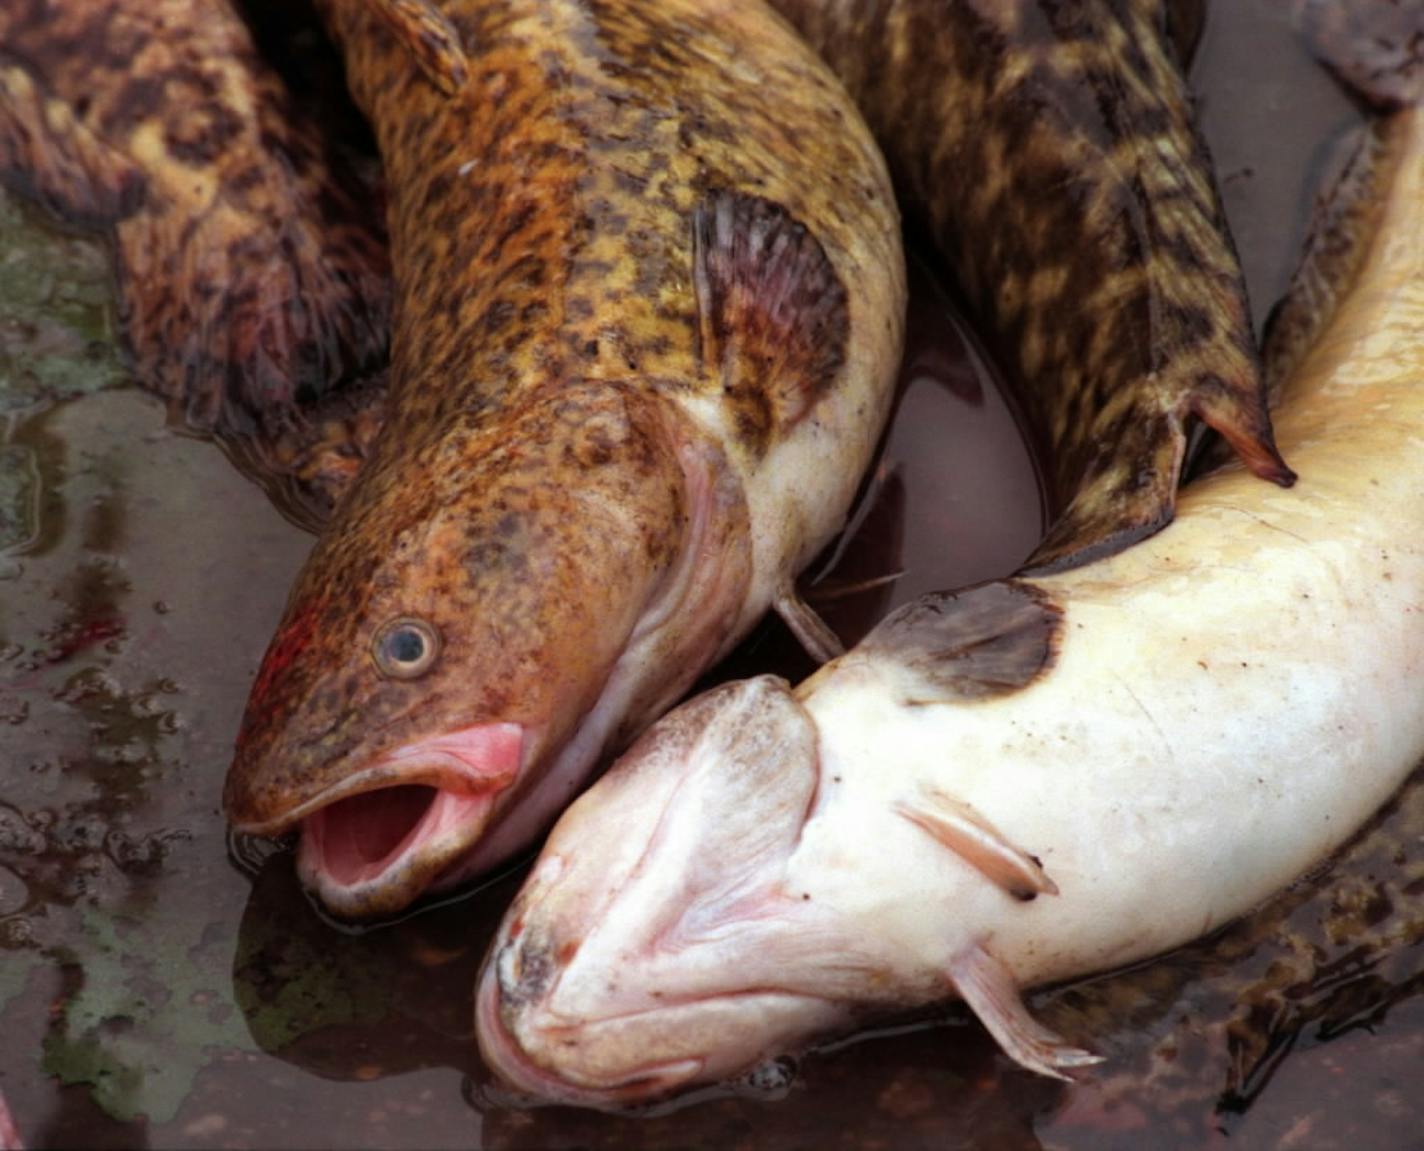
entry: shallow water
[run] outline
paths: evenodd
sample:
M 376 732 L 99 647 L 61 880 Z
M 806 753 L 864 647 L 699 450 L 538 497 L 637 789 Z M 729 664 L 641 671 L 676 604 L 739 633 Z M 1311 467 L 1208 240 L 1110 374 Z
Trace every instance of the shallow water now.
M 241 706 L 289 582 L 309 545 L 212 446 L 163 431 L 161 405 L 119 384 L 104 255 L 92 245 L 39 228 L 6 200 L 0 203 L 0 1062 L 0 1085 L 30 1146 L 199 1147 L 888 1147 L 1422 1147 L 1424 1106 L 1415 1088 L 1424 1072 L 1424 857 L 1424 788 L 1418 787 L 1332 868 L 1216 938 L 1140 968 L 1035 997 L 1045 1021 L 1110 1057 L 1085 1083 L 1064 1087 L 1012 1069 L 964 1015 L 808 1056 L 771 1091 L 718 1094 L 645 1118 L 510 1106 L 480 1066 L 472 1041 L 471 988 L 482 951 L 519 877 L 376 931 L 346 935 L 319 919 L 295 885 L 288 853 L 246 845 L 230 860 L 217 800 Z M 942 300 L 922 281 L 914 319 L 921 336 L 884 461 L 867 489 L 855 536 L 809 593 L 849 639 L 913 594 L 1009 572 L 1034 545 L 1042 497 L 988 369 L 964 350 Z M 1195 81 L 1259 316 L 1284 287 L 1305 224 L 1312 188 L 1340 134 L 1358 120 L 1349 103 L 1294 45 L 1280 0 L 1218 3 L 1198 57 Z M 734 669 L 799 671 L 783 633 L 769 624 L 734 658 Z

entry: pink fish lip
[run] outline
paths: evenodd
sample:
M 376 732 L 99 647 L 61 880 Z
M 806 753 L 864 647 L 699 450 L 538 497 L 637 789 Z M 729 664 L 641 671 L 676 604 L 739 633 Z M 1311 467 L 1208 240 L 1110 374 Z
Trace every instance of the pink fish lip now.
M 519 723 L 484 723 L 401 746 L 379 756 L 374 762 L 268 820 L 233 820 L 233 831 L 252 836 L 278 836 L 292 829 L 319 810 L 358 795 L 400 786 L 419 785 L 463 795 L 490 795 L 507 789 L 522 774 L 527 732 Z M 473 748 L 469 744 L 489 740 L 494 746 Z
M 482 975 L 476 998 L 477 1041 L 487 1067 L 506 1085 L 535 1099 L 609 1109 L 615 1109 L 666 1096 L 697 1081 L 705 1066 L 705 1058 L 691 1056 L 647 1065 L 609 1082 L 558 1074 L 535 1061 L 507 1029 L 500 1000 L 499 981 L 492 955 Z
M 431 887 L 479 842 L 495 814 L 499 799 L 509 791 L 523 773 L 529 733 L 519 724 L 497 721 L 425 738 L 386 752 L 369 765 L 267 822 L 234 826 L 241 833 L 271 835 L 301 826 L 297 866 L 302 880 L 336 916 L 356 918 L 398 912 Z

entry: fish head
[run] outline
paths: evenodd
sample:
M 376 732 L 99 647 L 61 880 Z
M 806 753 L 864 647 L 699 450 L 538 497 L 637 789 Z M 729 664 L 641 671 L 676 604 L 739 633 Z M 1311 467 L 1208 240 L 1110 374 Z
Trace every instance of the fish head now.
M 611 771 L 564 813 L 503 923 L 482 970 L 476 997 L 476 1027 L 481 1051 L 492 1071 L 515 1088 L 544 1098 L 595 1106 L 621 1106 L 735 1076 L 846 1022 L 851 985 L 873 977 L 874 961 L 861 962 L 861 944 L 792 880 L 788 867 L 819 795 L 820 767 L 816 726 L 784 681 L 768 676 L 717 688 L 678 708 L 649 729 Z
M 301 827 L 298 868 L 304 882 L 338 916 L 357 918 L 396 913 L 425 891 L 457 882 L 512 818 L 522 821 L 513 849 L 543 829 L 599 755 L 613 721 L 601 715 L 598 731 L 585 731 L 637 629 L 650 619 L 676 616 L 664 599 L 681 594 L 689 497 L 685 446 L 664 415 L 633 394 L 605 385 L 558 389 L 493 430 L 463 430 L 459 420 L 428 440 L 404 443 L 385 438 L 309 557 L 253 686 L 225 789 L 225 806 L 235 830 L 260 835 Z M 562 789 L 530 806 L 529 795 L 572 746 L 574 761 Z

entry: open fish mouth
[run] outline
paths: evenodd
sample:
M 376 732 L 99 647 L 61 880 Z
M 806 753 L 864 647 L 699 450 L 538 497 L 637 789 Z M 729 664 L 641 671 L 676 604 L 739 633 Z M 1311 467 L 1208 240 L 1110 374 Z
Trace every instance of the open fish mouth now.
M 527 733 L 518 723 L 488 723 L 416 741 L 385 753 L 368 766 L 324 790 L 274 820 L 238 829 L 252 834 L 275 834 L 296 826 L 301 834 L 296 867 L 301 880 L 336 917 L 353 918 L 396 914 L 425 891 L 449 886 L 461 880 L 461 863 L 483 839 L 506 795 L 521 773 Z
M 318 809 L 302 822 L 297 866 L 300 878 L 337 915 L 356 915 L 376 911 L 398 891 L 407 891 L 418 876 L 437 874 L 429 886 L 440 887 L 439 876 L 484 834 L 495 801 L 489 793 L 469 795 L 430 786 L 401 784 L 351 796 Z

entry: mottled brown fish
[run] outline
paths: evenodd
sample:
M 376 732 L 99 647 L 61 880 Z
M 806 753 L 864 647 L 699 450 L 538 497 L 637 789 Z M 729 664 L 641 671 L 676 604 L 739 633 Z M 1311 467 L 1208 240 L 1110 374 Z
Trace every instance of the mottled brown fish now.
M 375 2 L 334 0 L 325 7 L 358 103 L 373 122 L 388 185 L 396 299 L 388 417 L 366 463 L 301 573 L 253 689 L 224 796 L 234 826 L 262 834 L 301 826 L 300 873 L 331 909 L 348 916 L 396 912 L 421 893 L 491 867 L 530 842 L 577 791 L 598 760 L 673 703 L 773 602 L 814 648 L 835 644 L 792 591 L 793 577 L 839 527 L 887 411 L 902 334 L 904 281 L 898 221 L 885 165 L 847 95 L 816 56 L 758 2 Z
M 1256 475 L 1287 485 L 1293 478 L 1274 446 L 1238 262 L 1168 32 L 1165 0 L 896 0 L 773 0 L 845 81 L 884 149 L 909 217 L 930 232 L 979 324 L 1013 375 L 1044 447 L 1053 495 L 1062 511 L 1027 566 L 1042 571 L 1074 566 L 1146 536 L 1170 521 L 1194 418 L 1219 431 Z
M 389 268 L 378 210 L 365 200 L 364 185 L 261 57 L 251 33 L 228 0 L 12 0 L 0 7 L 0 178 L 70 223 L 107 232 L 114 250 L 122 339 L 140 384 L 168 399 L 172 422 L 189 431 L 215 434 L 234 457 L 308 523 L 322 519 L 360 454 L 347 446 L 377 407 L 389 327 Z

